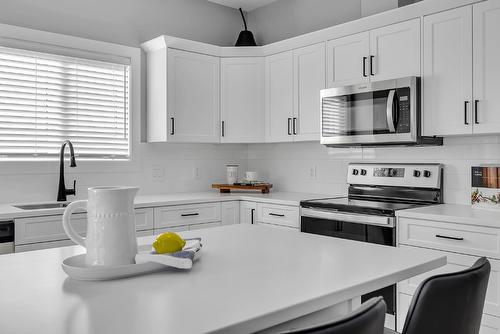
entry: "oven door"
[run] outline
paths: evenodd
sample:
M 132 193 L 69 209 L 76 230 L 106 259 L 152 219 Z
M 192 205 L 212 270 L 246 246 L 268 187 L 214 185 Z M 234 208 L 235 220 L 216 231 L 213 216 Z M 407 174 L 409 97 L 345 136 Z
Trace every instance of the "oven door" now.
M 321 90 L 321 143 L 329 145 L 362 145 L 396 143 L 411 143 L 417 141 L 417 83 L 417 77 L 385 81 L 375 83 Z
M 340 238 L 390 246 L 396 246 L 396 240 L 395 217 L 376 216 L 327 211 L 323 211 L 318 209 L 301 208 L 301 232 L 316 234 Z M 393 285 L 361 296 L 362 303 L 375 296 L 382 296 L 387 304 L 387 312 L 393 320 L 396 313 L 396 285 Z M 395 322 L 389 322 L 385 325 L 394 328 Z

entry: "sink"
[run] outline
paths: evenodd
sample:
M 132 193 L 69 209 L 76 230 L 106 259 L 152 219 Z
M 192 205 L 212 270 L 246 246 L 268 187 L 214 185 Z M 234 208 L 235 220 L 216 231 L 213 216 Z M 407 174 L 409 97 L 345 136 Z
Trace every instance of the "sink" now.
M 60 203 L 56 203 L 52 202 L 50 203 L 44 203 L 32 204 L 28 204 L 12 205 L 15 207 L 24 210 L 30 210 L 49 209 L 60 208 L 64 208 L 70 204 L 68 202 Z

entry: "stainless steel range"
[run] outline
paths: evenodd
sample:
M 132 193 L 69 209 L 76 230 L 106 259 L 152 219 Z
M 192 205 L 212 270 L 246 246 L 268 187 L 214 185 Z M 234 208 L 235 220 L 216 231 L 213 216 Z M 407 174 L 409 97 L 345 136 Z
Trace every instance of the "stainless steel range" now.
M 442 165 L 438 164 L 349 164 L 347 179 L 348 185 L 348 197 L 327 198 L 301 201 L 301 232 L 317 234 L 390 246 L 396 246 L 396 211 L 411 208 L 442 203 Z M 362 303 L 374 296 L 383 296 L 387 304 L 386 327 L 396 329 L 396 284 L 362 296 Z

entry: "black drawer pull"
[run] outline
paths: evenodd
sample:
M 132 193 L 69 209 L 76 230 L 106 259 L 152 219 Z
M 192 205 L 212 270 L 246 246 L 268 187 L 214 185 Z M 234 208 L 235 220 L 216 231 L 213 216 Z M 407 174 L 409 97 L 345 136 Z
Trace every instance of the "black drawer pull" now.
M 453 240 L 462 241 L 465 239 L 461 237 L 454 237 L 439 235 L 440 234 L 436 235 L 436 238 L 448 239 Z
M 181 214 L 182 217 L 188 217 L 197 216 L 200 214 L 198 213 L 191 213 L 189 214 Z
M 284 216 L 286 215 L 282 214 L 269 213 L 270 216 L 282 217 L 286 217 Z

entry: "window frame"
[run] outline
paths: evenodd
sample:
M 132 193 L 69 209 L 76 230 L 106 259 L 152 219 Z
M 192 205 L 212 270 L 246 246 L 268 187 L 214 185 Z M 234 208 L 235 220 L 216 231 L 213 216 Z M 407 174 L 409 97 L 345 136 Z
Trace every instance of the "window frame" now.
M 53 53 L 82 58 L 113 62 L 113 59 L 121 59 L 126 58 L 130 59 L 129 100 L 129 150 L 130 156 L 128 160 L 116 159 L 77 159 L 77 168 L 70 170 L 76 173 L 85 173 L 98 172 L 111 167 L 113 172 L 123 172 L 138 171 L 140 166 L 139 150 L 141 125 L 141 52 L 139 48 L 66 35 L 8 25 L 0 24 L 0 45 L 7 47 L 47 53 Z M 8 174 L 57 173 L 58 157 L 44 158 L 13 159 L 9 158 L 0 159 L 0 174 Z

